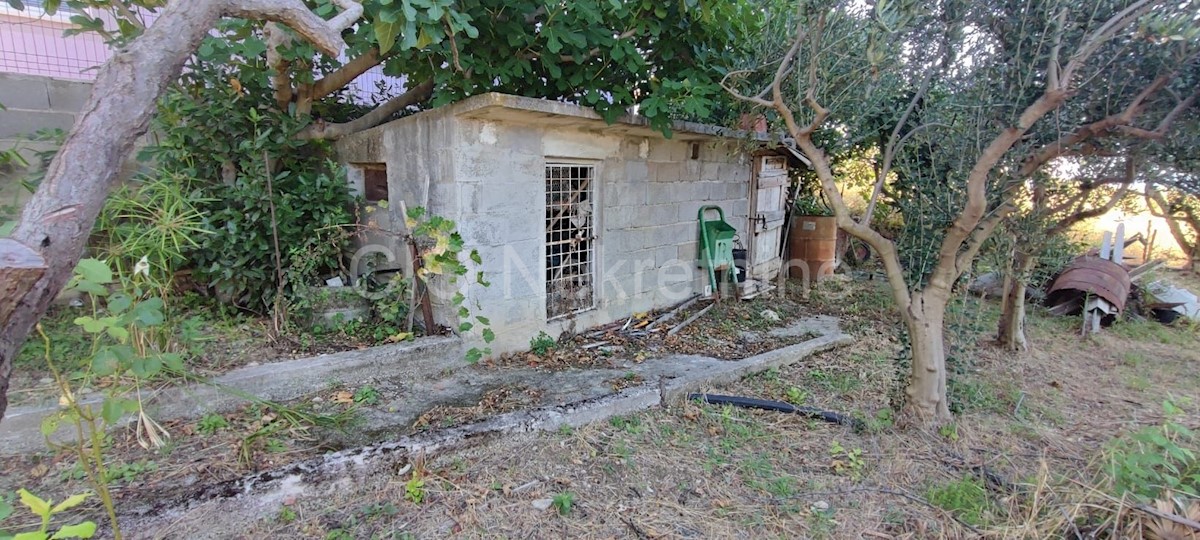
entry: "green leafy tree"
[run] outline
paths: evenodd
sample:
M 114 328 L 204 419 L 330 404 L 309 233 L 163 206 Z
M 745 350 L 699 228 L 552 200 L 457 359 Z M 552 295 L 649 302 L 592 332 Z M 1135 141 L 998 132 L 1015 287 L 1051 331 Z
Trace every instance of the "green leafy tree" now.
M 1097 54 L 1106 61 L 1099 76 L 1078 87 L 1074 95 L 1054 112 L 1054 121 L 1035 124 L 1017 148 L 1020 161 L 1013 161 L 1007 174 L 1026 184 L 1008 227 L 1014 238 L 1011 260 L 1007 265 L 1005 295 L 997 336 L 998 344 L 1014 352 L 1029 347 L 1024 330 L 1026 289 L 1031 278 L 1037 275 L 1041 258 L 1072 226 L 1105 213 L 1125 201 L 1132 183 L 1149 181 L 1153 163 L 1167 163 L 1173 156 L 1168 148 L 1194 127 L 1185 127 L 1195 112 L 1196 101 L 1200 96 L 1200 27 L 1193 17 L 1182 16 L 1170 6 L 1159 6 L 1137 22 L 1126 35 L 1104 44 Z M 1005 47 L 1006 55 L 1015 56 L 1020 47 L 1029 44 L 1015 43 Z M 1183 7 L 1197 8 L 1195 2 Z
M 220 29 L 197 46 L 197 71 L 226 70 L 229 83 L 247 87 L 266 80 L 275 109 L 303 121 L 289 133 L 300 140 L 333 139 L 375 126 L 412 108 L 437 106 L 491 91 L 573 102 L 593 107 L 611 122 L 634 105 L 659 129 L 667 130 L 673 115 L 706 118 L 729 103 L 717 80 L 744 52 L 749 36 L 758 31 L 762 19 L 759 3 L 742 0 L 719 1 L 683 0 L 678 2 L 586 0 L 556 4 L 535 0 L 365 0 L 362 17 L 342 33 L 347 46 L 343 55 L 327 55 L 277 23 L 233 19 L 221 22 Z M 106 28 L 99 17 L 72 15 L 78 31 L 96 31 L 118 44 L 137 39 L 163 8 L 162 0 L 63 0 L 43 2 L 47 12 L 54 12 L 59 5 L 105 11 L 119 23 L 116 29 Z M 377 67 L 396 80 L 380 92 L 375 107 L 330 107 L 329 97 L 346 105 L 346 88 L 355 78 Z M 339 12 L 335 0 L 310 0 L 314 13 L 324 18 Z
M 774 42 L 778 56 L 760 59 L 760 68 L 732 73 L 723 83 L 734 96 L 777 112 L 799 149 L 810 161 L 841 228 L 870 245 L 880 258 L 911 343 L 913 357 L 904 407 L 918 423 L 942 424 L 950 419 L 946 383 L 945 312 L 957 280 L 971 267 L 979 251 L 1005 217 L 1017 209 L 1016 198 L 1026 185 L 1018 167 L 1042 155 L 1075 129 L 1082 116 L 1069 117 L 1068 128 L 1043 138 L 1033 129 L 1041 122 L 1064 128 L 1056 121 L 1079 93 L 1098 81 L 1122 75 L 1108 71 L 1114 54 L 1140 54 L 1132 44 L 1146 42 L 1168 48 L 1176 41 L 1165 30 L 1194 20 L 1195 3 L 1156 2 L 1149 0 L 1096 2 L 1084 9 L 1065 1 L 989 2 L 882 0 L 866 6 L 851 2 L 802 2 L 792 11 L 771 14 L 786 19 L 790 34 L 761 36 Z M 893 151 L 879 154 L 895 160 L 896 176 L 879 175 L 873 200 L 888 186 L 903 214 L 906 229 L 896 242 L 883 236 L 867 221 L 852 218 L 831 165 L 839 137 L 853 141 L 881 137 Z M 876 123 L 863 117 L 899 102 L 909 104 Z M 1111 101 L 1127 104 L 1126 94 L 1110 91 Z
M 51 14 L 63 6 L 90 9 L 71 16 L 77 31 L 98 31 L 120 47 L 98 73 L 92 96 L 9 238 L 0 241 L 0 282 L 6 285 L 0 305 L 0 397 L 6 394 L 12 358 L 55 294 L 64 286 L 134 140 L 145 132 L 158 100 L 191 59 L 245 69 L 242 77 L 229 76 L 223 85 L 237 91 L 269 84 L 272 116 L 292 119 L 270 135 L 292 141 L 329 140 L 375 126 L 418 106 L 436 106 L 482 92 L 497 91 L 583 103 L 612 121 L 636 104 L 657 128 L 667 131 L 671 114 L 704 116 L 725 102 L 717 79 L 759 28 L 761 4 L 747 0 L 662 2 L 585 0 L 559 3 L 487 0 L 205 0 L 166 3 L 161 0 L 46 0 L 41 6 Z M 337 97 L 353 79 L 377 66 L 405 83 L 372 108 L 355 108 Z M 243 155 L 222 163 L 234 179 L 247 176 L 245 162 L 261 156 Z M 289 170 L 266 154 L 263 175 L 269 181 Z M 118 21 L 115 28 L 105 26 L 97 10 Z M 24 8 L 20 0 L 5 0 L 16 9 Z M 276 280 L 283 274 L 276 254 Z
M 36 323 L 71 276 L 97 218 L 136 139 L 145 132 L 159 96 L 179 75 L 184 65 L 223 17 L 266 19 L 287 25 L 325 54 L 336 57 L 346 45 L 340 33 L 360 18 L 363 6 L 350 0 L 338 0 L 340 11 L 328 20 L 315 14 L 299 0 L 206 0 L 190 2 L 173 2 L 163 7 L 152 25 L 140 27 L 128 20 L 120 26 L 123 44 L 98 72 L 91 96 L 45 173 L 44 177 L 9 236 L 0 240 L 0 377 L 0 415 L 7 407 L 7 391 L 14 357 Z M 104 2 L 104 7 L 130 12 L 127 2 Z M 44 6 L 50 13 L 59 7 L 59 2 L 46 2 Z M 20 2 L 9 0 L 9 4 L 21 8 Z
M 1193 272 L 1200 272 L 1200 157 L 1195 150 L 1200 143 L 1200 104 L 1196 103 L 1200 95 L 1199 89 L 1189 97 L 1192 106 L 1182 113 L 1173 130 L 1160 139 L 1152 141 L 1149 145 L 1158 151 L 1146 152 L 1147 158 L 1143 166 L 1146 171 L 1146 180 L 1143 193 L 1145 204 L 1151 214 L 1166 220 L 1169 232 L 1185 256 L 1187 269 Z

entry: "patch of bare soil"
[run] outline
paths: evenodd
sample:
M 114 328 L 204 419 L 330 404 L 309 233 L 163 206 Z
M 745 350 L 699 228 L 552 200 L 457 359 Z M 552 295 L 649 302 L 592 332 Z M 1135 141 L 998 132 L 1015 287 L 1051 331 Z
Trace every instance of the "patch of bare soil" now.
M 216 484 L 297 462 L 341 448 L 332 432 L 352 429 L 357 407 L 364 406 L 355 402 L 352 394 L 344 390 L 331 389 L 318 395 L 308 396 L 288 404 L 248 405 L 228 414 L 212 414 L 190 421 L 172 420 L 160 422 L 169 437 L 161 447 L 150 448 L 133 428 L 114 430 L 107 435 L 104 452 L 109 484 L 119 507 L 139 504 L 158 497 L 171 497 L 188 488 Z M 91 491 L 85 472 L 77 463 L 72 449 L 62 447 L 45 452 L 0 458 L 0 493 L 8 494 L 22 487 L 41 496 L 61 500 L 72 494 Z M 76 512 L 83 516 L 102 514 L 98 500 L 92 498 Z
M 856 341 L 849 345 L 709 391 L 779 400 L 855 415 L 868 425 L 862 432 L 797 415 L 683 403 L 560 432 L 509 436 L 485 445 L 429 456 L 420 467 L 406 468 L 339 489 L 334 496 L 288 496 L 265 514 L 246 515 L 209 502 L 171 519 L 161 531 L 133 531 L 149 537 L 212 538 L 362 538 L 385 537 L 452 538 L 500 537 L 521 538 L 1063 538 L 1090 535 L 1105 517 L 1088 488 L 1104 463 L 1105 449 L 1113 438 L 1164 421 L 1161 400 L 1169 396 L 1185 409 L 1187 426 L 1195 427 L 1200 395 L 1200 338 L 1194 329 L 1146 323 L 1122 323 L 1088 339 L 1078 337 L 1078 319 L 1049 317 L 1035 307 L 1029 316 L 1032 352 L 1016 354 L 992 348 L 987 341 L 996 321 L 996 305 L 968 298 L 947 317 L 953 339 L 950 390 L 956 422 L 933 432 L 894 423 L 890 408 L 904 343 L 881 282 L 831 283 L 791 299 L 810 311 L 839 314 Z M 131 481 L 120 480 L 124 505 L 151 495 L 156 487 L 220 478 L 254 469 L 221 470 L 236 463 L 237 440 L 259 428 L 253 412 L 212 436 L 179 437 L 169 455 L 150 454 L 124 440 L 131 453 L 115 455 L 114 462 L 155 461 L 158 471 L 135 473 Z M 45 456 L 18 464 L 0 462 L 5 487 L 29 480 L 32 467 L 45 466 L 36 488 L 64 493 L 82 489 L 80 481 L 68 479 L 69 459 Z M 477 403 L 430 416 L 427 425 L 469 421 L 479 414 L 505 411 L 537 398 L 518 387 L 491 391 Z M 947 507 L 945 492 L 966 482 L 977 487 L 977 513 Z M 259 460 L 279 460 L 290 454 L 260 452 Z M 1110 533 L 1107 537 L 1138 538 L 1141 532 Z M 83 512 L 96 519 L 100 510 L 92 506 Z M 615 388 L 626 383 L 618 377 L 608 383 Z
M 447 428 L 467 424 L 497 415 L 538 406 L 542 400 L 542 392 L 538 389 L 524 386 L 512 387 L 504 386 L 485 393 L 477 404 L 470 406 L 435 406 L 420 416 L 411 427 L 415 431 L 423 431 Z
M 372 395 L 333 385 L 322 392 L 280 405 L 295 409 L 294 415 L 281 417 L 279 410 L 258 406 L 190 421 L 163 421 L 163 426 L 172 436 L 166 447 L 150 450 L 141 447 L 133 430 L 118 430 L 106 450 L 117 495 L 129 501 L 153 493 L 167 497 L 193 486 L 210 485 L 290 464 L 333 450 L 354 437 L 328 436 L 334 427 L 317 428 L 310 420 L 340 418 L 347 428 L 354 408 L 372 405 Z M 766 332 L 783 326 L 806 312 L 795 297 L 782 296 L 776 299 L 718 303 L 672 337 L 665 333 L 709 305 L 701 302 L 652 327 L 668 310 L 649 313 L 577 336 L 569 341 L 557 344 L 545 355 L 528 361 L 535 366 L 551 368 L 608 366 L 623 357 L 639 362 L 669 353 L 690 353 L 737 358 L 802 341 L 810 336 L 767 337 Z M 251 324 L 211 329 L 222 337 L 203 342 L 201 372 L 214 374 L 273 356 L 279 360 L 323 350 L 329 351 L 366 346 L 349 339 L 341 341 L 334 339 L 302 350 L 289 341 L 270 344 L 263 329 Z M 0 459 L 0 491 L 11 491 L 20 486 L 57 499 L 88 489 L 84 475 L 68 452 L 60 451 Z M 538 390 L 520 385 L 489 390 L 474 405 L 437 405 L 418 418 L 409 433 L 469 424 L 495 415 L 540 405 L 543 399 Z M 615 377 L 606 383 L 616 391 L 645 383 L 639 375 Z M 92 391 L 103 391 L 105 381 L 94 381 Z M 372 392 L 392 392 L 384 385 L 371 388 Z M 638 335 L 630 335 L 620 329 L 626 323 Z M 514 355 L 496 366 L 515 364 Z M 779 320 L 761 315 L 771 309 Z M 44 394 L 51 395 L 55 388 L 47 386 Z M 744 341 L 752 334 L 754 343 Z

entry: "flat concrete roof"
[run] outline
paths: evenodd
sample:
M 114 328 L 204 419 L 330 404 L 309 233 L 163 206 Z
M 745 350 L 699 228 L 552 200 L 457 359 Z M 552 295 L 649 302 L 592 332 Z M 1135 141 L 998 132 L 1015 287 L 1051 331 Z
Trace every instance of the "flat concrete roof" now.
M 623 115 L 610 125 L 592 108 L 575 104 L 492 92 L 478 95 L 444 107 L 420 113 L 425 114 L 440 112 L 446 115 L 485 120 L 527 122 L 560 126 L 571 126 L 587 129 L 597 129 L 605 132 L 644 136 L 662 136 L 660 131 L 650 127 L 650 121 L 645 117 L 638 115 Z M 768 133 L 746 131 L 693 122 L 673 121 L 671 126 L 675 140 L 737 139 L 767 143 L 780 140 Z

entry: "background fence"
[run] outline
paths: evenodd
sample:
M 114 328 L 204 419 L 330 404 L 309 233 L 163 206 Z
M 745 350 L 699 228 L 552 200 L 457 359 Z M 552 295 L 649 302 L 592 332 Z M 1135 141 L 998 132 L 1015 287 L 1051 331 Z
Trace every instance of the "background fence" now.
M 39 75 L 75 80 L 92 81 L 95 76 L 95 69 L 110 57 L 109 50 L 99 35 L 92 33 L 64 37 L 63 32 L 72 26 L 68 18 L 73 14 L 64 8 L 54 15 L 45 14 L 36 2 L 27 2 L 25 11 L 17 11 L 4 2 L 0 2 L 0 71 L 20 74 Z
M 65 37 L 64 32 L 72 27 L 70 16 L 78 14 L 63 6 L 53 15 L 46 14 L 41 8 L 41 0 L 22 0 L 26 8 L 21 12 L 0 0 L 0 72 L 44 76 L 86 82 L 94 80 L 97 68 L 107 60 L 111 53 L 101 36 L 92 31 Z M 381 67 L 376 67 L 351 82 L 350 99 L 360 103 L 370 103 L 380 81 L 395 91 L 399 89 L 398 79 L 383 75 Z M 113 27 L 115 23 L 104 12 L 88 14 L 100 18 Z

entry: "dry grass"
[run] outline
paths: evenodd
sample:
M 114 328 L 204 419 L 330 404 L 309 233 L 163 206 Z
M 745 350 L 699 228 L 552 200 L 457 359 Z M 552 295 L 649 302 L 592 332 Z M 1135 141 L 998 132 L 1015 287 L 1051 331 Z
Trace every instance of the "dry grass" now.
M 752 377 L 720 390 L 724 393 L 793 400 L 860 415 L 873 427 L 863 433 L 801 417 L 682 403 L 570 432 L 514 437 L 480 448 L 437 456 L 428 463 L 427 500 L 418 506 L 404 500 L 406 476 L 383 479 L 333 500 L 297 500 L 289 509 L 297 519 L 283 524 L 277 516 L 261 520 L 252 530 L 254 536 L 325 535 L 343 532 L 359 539 L 397 530 L 419 537 L 750 538 L 1057 538 L 1069 536 L 1085 522 L 1094 530 L 1115 526 L 1119 536 L 1142 534 L 1143 516 L 1089 486 L 1106 442 L 1137 427 L 1161 422 L 1161 397 L 1199 398 L 1197 335 L 1185 329 L 1133 326 L 1085 340 L 1075 335 L 1075 319 L 1047 319 L 1034 312 L 1030 332 L 1037 349 L 1022 355 L 1007 354 L 970 339 L 959 345 L 956 380 L 959 415 L 953 428 L 934 433 L 889 427 L 885 412 L 901 348 L 885 297 L 878 289 L 835 284 L 811 294 L 811 305 L 849 317 L 858 342 L 782 370 Z M 931 488 L 982 475 L 988 501 L 976 523 L 960 522 L 950 513 L 927 502 Z M 995 307 L 971 301 L 952 323 L 970 329 L 991 328 Z M 573 494 L 572 510 L 565 515 L 535 508 L 534 503 L 565 492 Z M 369 511 L 388 502 L 396 508 L 390 516 Z M 847 453 L 861 451 L 860 465 L 849 465 Z
M 858 341 L 780 370 L 763 373 L 713 391 L 791 401 L 857 415 L 870 427 L 860 432 L 799 416 L 681 403 L 572 430 L 512 436 L 482 446 L 431 456 L 421 466 L 370 479 L 329 496 L 287 498 L 270 516 L 216 516 L 212 506 L 201 506 L 172 523 L 168 537 L 327 538 L 959 538 L 1060 538 L 1106 531 L 1109 537 L 1137 537 L 1157 525 L 1130 505 L 1092 487 L 1107 444 L 1119 435 L 1163 421 L 1161 399 L 1173 395 L 1194 420 L 1200 392 L 1200 339 L 1192 329 L 1130 323 L 1085 340 L 1078 336 L 1075 318 L 1048 318 L 1036 310 L 1030 316 L 1031 352 L 1013 355 L 987 346 L 996 306 L 973 298 L 958 306 L 947 319 L 955 334 L 953 388 L 956 423 L 935 433 L 892 426 L 888 413 L 903 345 L 887 294 L 878 282 L 831 283 L 807 293 L 808 310 L 840 315 Z M 953 511 L 954 486 L 979 485 L 976 512 Z M 422 503 L 413 503 L 414 474 L 420 474 Z M 572 503 L 565 514 L 551 504 L 556 499 Z

